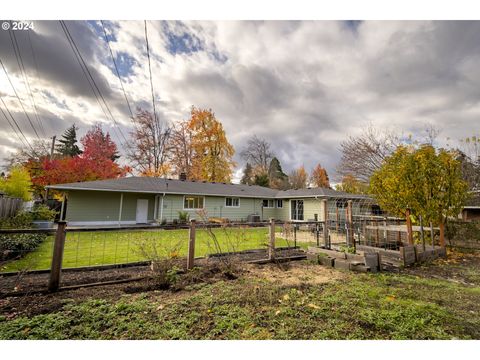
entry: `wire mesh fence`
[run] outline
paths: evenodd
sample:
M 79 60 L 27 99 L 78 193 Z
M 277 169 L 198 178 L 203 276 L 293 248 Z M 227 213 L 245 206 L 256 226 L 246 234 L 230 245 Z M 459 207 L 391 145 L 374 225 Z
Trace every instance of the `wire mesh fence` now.
M 189 230 L 188 225 L 181 225 L 176 228 L 155 227 L 151 226 L 147 228 L 128 227 L 122 228 L 66 228 L 63 250 L 62 269 L 88 268 L 115 265 L 121 265 L 148 262 L 154 257 L 168 257 L 183 258 L 187 256 L 188 250 Z M 249 250 L 262 250 L 266 254 L 269 244 L 269 222 L 250 224 L 212 224 L 204 223 L 197 224 L 195 251 L 195 257 L 204 257 L 214 254 L 239 252 Z M 39 270 L 49 270 L 51 267 L 55 236 L 55 230 L 19 230 L 15 233 L 7 231 L 0 235 L 4 240 L 1 246 L 0 273 Z M 288 239 L 279 237 L 276 242 L 277 248 L 293 246 Z M 17 243 L 36 237 L 36 242 L 26 248 L 16 247 Z M 276 232 L 281 232 L 281 226 L 276 226 Z

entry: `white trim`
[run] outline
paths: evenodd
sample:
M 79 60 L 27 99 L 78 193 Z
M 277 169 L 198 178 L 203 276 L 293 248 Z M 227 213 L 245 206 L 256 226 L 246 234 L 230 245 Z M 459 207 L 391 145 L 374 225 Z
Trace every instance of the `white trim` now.
M 205 200 L 206 202 L 205 196 L 192 194 L 185 194 L 187 195 L 183 195 L 182 206 L 183 210 L 186 211 L 192 211 L 201 210 L 205 209 Z M 203 197 L 203 207 L 201 208 L 186 208 L 184 207 L 185 203 L 185 198 L 186 196 L 199 197 Z
M 283 203 L 284 199 L 275 199 L 275 208 L 282 209 L 283 209 L 284 205 L 283 207 Z M 278 201 L 282 201 L 282 205 L 280 208 L 278 205 Z
M 225 199 L 225 207 L 230 208 L 240 208 L 240 197 L 230 196 L 226 196 Z M 233 206 L 233 205 L 231 206 L 227 205 L 227 198 L 228 198 L 232 199 L 232 205 L 233 203 L 233 199 L 239 199 L 238 200 L 238 206 Z
M 119 212 L 119 216 L 118 221 L 119 225 L 121 223 L 121 219 L 123 210 L 123 193 L 121 193 L 120 199 Z
M 163 220 L 163 215 L 164 201 L 165 193 L 163 193 L 161 200 L 160 218 L 160 222 L 164 221 Z
M 102 226 L 117 225 L 136 225 L 136 221 L 84 221 L 68 221 L 67 224 L 69 226 L 96 226 L 98 225 Z

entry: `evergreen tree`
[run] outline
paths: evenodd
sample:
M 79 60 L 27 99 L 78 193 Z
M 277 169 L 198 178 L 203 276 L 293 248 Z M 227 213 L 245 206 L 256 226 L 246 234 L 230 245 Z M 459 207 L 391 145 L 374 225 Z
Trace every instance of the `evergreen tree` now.
M 254 184 L 259 186 L 268 187 L 269 185 L 269 179 L 267 174 L 258 174 L 260 175 L 255 175 Z
M 241 180 L 241 184 L 244 184 L 251 185 L 254 183 L 254 179 L 253 170 L 252 166 L 247 162 L 245 167 L 244 170 L 243 175 Z
M 65 156 L 74 157 L 83 153 L 79 148 L 77 144 L 76 132 L 77 128 L 74 123 L 72 126 L 67 129 L 62 136 L 62 139 L 58 140 L 59 144 L 56 147 L 57 152 L 61 155 Z
M 283 171 L 279 161 L 275 156 L 271 161 L 269 166 L 268 173 L 269 185 L 271 188 L 283 190 L 287 189 L 289 186 L 288 177 Z

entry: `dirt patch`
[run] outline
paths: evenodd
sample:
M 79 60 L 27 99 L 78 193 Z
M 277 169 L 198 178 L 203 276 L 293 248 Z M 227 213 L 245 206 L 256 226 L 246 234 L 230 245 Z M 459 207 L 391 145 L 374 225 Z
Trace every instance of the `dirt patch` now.
M 292 262 L 284 264 L 270 264 L 259 266 L 254 266 L 250 265 L 248 268 L 248 275 L 256 278 L 265 280 L 276 283 L 282 286 L 318 285 L 334 281 L 340 279 L 344 279 L 347 275 L 343 272 L 322 266 L 302 261 L 303 262 Z
M 422 277 L 446 280 L 451 282 L 458 283 L 465 285 L 476 286 L 480 285 L 480 251 L 474 251 L 464 252 L 456 250 L 448 250 L 446 258 L 440 258 L 433 261 L 420 264 L 405 269 L 404 272 L 408 274 Z

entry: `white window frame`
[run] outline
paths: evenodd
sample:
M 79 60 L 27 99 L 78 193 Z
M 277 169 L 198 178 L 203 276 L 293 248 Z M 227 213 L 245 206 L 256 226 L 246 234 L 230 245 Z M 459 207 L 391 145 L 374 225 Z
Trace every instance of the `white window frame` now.
M 240 198 L 238 197 L 225 197 L 225 207 L 232 208 L 239 208 L 240 206 Z M 227 199 L 232 199 L 232 205 L 227 205 Z M 238 200 L 238 205 L 233 205 L 234 201 L 234 200 Z
M 262 207 L 265 209 L 275 208 L 275 203 L 274 199 L 262 199 Z M 267 201 L 268 206 L 264 206 L 263 203 L 265 201 Z M 270 205 L 270 201 L 272 205 L 271 207 Z
M 276 208 L 283 208 L 283 199 L 277 199 L 276 198 L 275 203 Z M 279 202 L 281 202 L 281 206 L 278 206 Z
M 205 208 L 205 196 L 191 195 L 184 195 L 183 198 L 182 206 L 183 210 L 201 210 Z M 187 197 L 202 198 L 203 200 L 203 207 L 199 208 L 185 208 L 185 198 Z

